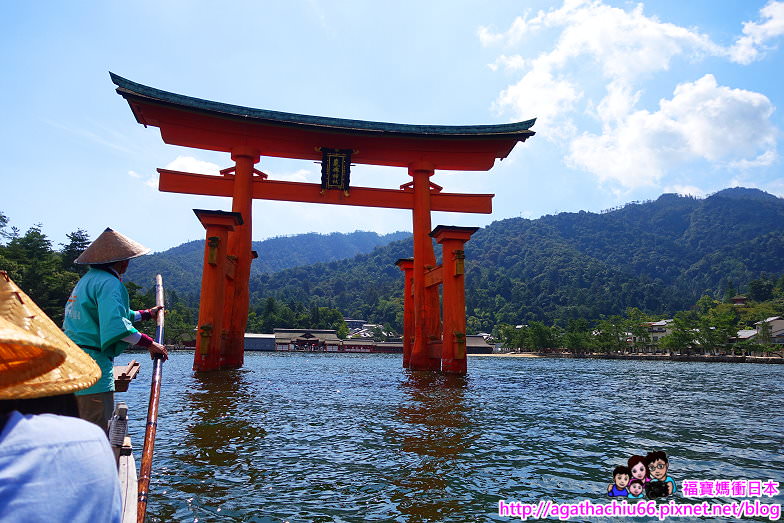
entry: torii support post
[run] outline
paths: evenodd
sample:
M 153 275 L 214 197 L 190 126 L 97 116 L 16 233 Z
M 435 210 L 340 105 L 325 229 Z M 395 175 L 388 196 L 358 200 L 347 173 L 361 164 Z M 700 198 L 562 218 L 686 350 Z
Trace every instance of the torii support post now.
M 443 288 L 443 334 L 441 364 L 441 370 L 445 373 L 464 375 L 467 371 L 466 342 L 466 325 L 464 267 L 464 245 L 479 228 L 473 227 L 463 227 L 438 225 L 430 234 L 442 247 L 442 259 L 441 272 Z
M 439 298 L 437 286 L 427 287 L 425 278 L 426 272 L 437 265 L 431 239 L 429 235 L 431 226 L 431 189 L 438 193 L 439 187 L 431 185 L 430 178 L 434 172 L 433 167 L 426 165 L 412 165 L 409 169 L 409 173 L 413 178 L 413 248 L 414 252 L 413 271 L 413 329 L 414 337 L 410 361 L 410 370 L 440 370 L 440 347 L 441 335 Z
M 203 266 L 199 315 L 193 370 L 198 371 L 218 370 L 223 367 L 223 356 L 224 308 L 228 275 L 234 268 L 234 263 L 227 255 L 229 233 L 244 223 L 240 213 L 194 209 L 196 215 L 206 230 L 206 237 Z
M 403 338 L 403 368 L 409 368 L 411 355 L 414 325 L 413 310 L 413 297 L 412 293 L 413 277 L 413 258 L 405 258 L 397 260 L 396 264 L 404 273 L 405 282 L 404 283 L 404 315 Z
M 233 278 L 227 289 L 227 305 L 224 312 L 224 324 L 228 330 L 223 351 L 223 360 L 220 367 L 228 369 L 242 367 L 244 360 L 244 338 L 249 308 L 249 290 L 250 266 L 253 259 L 252 242 L 252 210 L 254 165 L 260 161 L 260 155 L 250 148 L 237 148 L 231 152 L 234 164 L 232 211 L 241 215 L 244 219 L 229 236 L 228 254 L 236 259 L 236 265 Z

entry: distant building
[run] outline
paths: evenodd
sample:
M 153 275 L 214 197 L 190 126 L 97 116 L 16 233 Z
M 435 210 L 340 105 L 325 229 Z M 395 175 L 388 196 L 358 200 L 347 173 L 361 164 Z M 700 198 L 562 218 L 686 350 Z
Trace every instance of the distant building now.
M 493 351 L 493 345 L 488 344 L 484 336 L 480 334 L 476 335 L 466 335 L 466 352 L 469 354 L 491 354 Z
M 402 342 L 377 342 L 372 340 L 362 339 L 347 339 L 342 341 L 342 352 L 378 353 L 403 353 L 403 346 Z
M 341 340 L 337 336 L 335 330 L 319 329 L 281 329 L 277 328 L 273 329 L 275 341 L 275 351 L 326 351 L 327 345 L 338 346 Z
M 652 350 L 658 346 L 660 340 L 664 337 L 672 333 L 671 324 L 675 321 L 672 319 L 666 319 L 653 322 L 645 322 L 641 325 L 646 328 L 648 332 L 648 338 L 649 344 L 645 347 L 640 347 L 644 353 L 648 349 Z M 627 343 L 636 345 L 643 340 L 638 340 L 637 337 L 632 335 L 632 333 L 627 333 Z
M 745 329 L 743 330 L 739 330 L 736 337 L 735 341 L 748 341 L 755 337 L 757 333 L 757 329 Z
M 244 342 L 244 350 L 251 351 L 275 351 L 275 334 L 265 334 L 245 333 Z
M 254 351 L 338 352 L 361 353 L 403 353 L 403 344 L 401 338 L 393 338 L 389 341 L 375 341 L 371 338 L 365 337 L 350 338 L 342 340 L 337 337 L 335 330 L 319 329 L 274 329 L 274 334 L 261 334 L 245 333 L 245 350 Z M 493 352 L 493 346 L 487 343 L 483 335 L 466 335 L 466 349 L 468 354 L 488 354 Z
M 759 341 L 763 324 L 766 324 L 770 326 L 770 335 L 771 343 L 778 344 L 784 344 L 784 318 L 777 315 L 755 323 L 757 340 Z
M 361 329 L 366 323 L 366 320 L 361 320 L 344 318 L 344 320 L 349 330 L 357 329 Z
M 741 295 L 736 295 L 730 299 L 733 305 L 742 306 L 747 304 L 748 298 L 747 296 Z
M 657 343 L 661 338 L 668 335 L 672 333 L 672 330 L 670 326 L 674 321 L 673 319 L 667 319 L 658 321 L 646 323 L 649 332 L 653 343 Z
M 397 335 L 393 332 L 385 331 L 383 325 L 364 323 L 358 328 L 350 328 L 349 333 L 349 338 L 366 338 L 371 339 L 379 335 L 385 338 L 392 338 Z
M 274 329 L 274 350 L 279 351 L 330 352 L 388 353 L 402 353 L 403 347 L 402 342 L 377 342 L 369 338 L 351 338 L 344 340 L 338 338 L 335 330 L 305 329 Z

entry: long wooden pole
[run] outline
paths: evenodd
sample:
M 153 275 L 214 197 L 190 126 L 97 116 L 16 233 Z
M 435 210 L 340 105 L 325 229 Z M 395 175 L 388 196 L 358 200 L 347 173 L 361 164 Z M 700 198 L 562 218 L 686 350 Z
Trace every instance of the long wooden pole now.
M 153 455 L 154 445 L 157 428 L 158 408 L 160 397 L 160 389 L 161 385 L 163 356 L 156 353 L 153 357 L 153 368 L 147 420 L 138 484 L 138 494 L 137 523 L 143 523 L 145 518 Z M 163 311 L 159 310 L 157 315 L 156 342 L 163 345 L 164 317 Z M 164 306 L 164 296 L 162 278 L 159 273 L 156 277 L 156 306 Z

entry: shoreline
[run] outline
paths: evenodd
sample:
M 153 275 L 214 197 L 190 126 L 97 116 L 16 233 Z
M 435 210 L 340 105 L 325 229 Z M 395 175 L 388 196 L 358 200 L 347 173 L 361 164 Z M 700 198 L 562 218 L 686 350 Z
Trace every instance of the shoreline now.
M 682 355 L 644 354 L 603 354 L 599 353 L 583 354 L 561 353 L 467 353 L 468 357 L 522 358 L 549 358 L 629 360 L 658 361 L 697 362 L 732 363 L 784 364 L 784 358 L 779 356 L 772 356 L 766 357 L 754 356 Z M 246 350 L 250 353 L 273 353 L 282 354 L 297 353 L 320 354 L 402 354 L 400 353 L 362 352 L 341 351 L 337 352 L 311 351 L 278 351 Z M 180 352 L 194 351 L 193 347 L 176 347 L 168 346 L 169 351 Z M 144 352 L 146 351 L 125 351 L 128 352 Z
M 681 355 L 641 354 L 601 354 L 597 353 L 585 354 L 559 353 L 494 353 L 490 354 L 467 354 L 472 357 L 478 356 L 522 358 L 555 358 L 588 359 L 633 360 L 662 361 L 695 362 L 739 363 L 784 364 L 784 358 L 777 356 L 764 357 L 754 356 Z

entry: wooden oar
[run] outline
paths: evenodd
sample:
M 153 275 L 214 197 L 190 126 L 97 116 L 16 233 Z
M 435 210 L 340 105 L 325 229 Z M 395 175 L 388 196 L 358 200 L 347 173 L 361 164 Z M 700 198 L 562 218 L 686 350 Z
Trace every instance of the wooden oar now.
M 153 357 L 153 367 L 147 421 L 140 468 L 140 474 L 138 482 L 138 496 L 137 519 L 138 523 L 144 522 L 148 497 L 148 493 L 152 464 L 154 445 L 157 426 L 158 410 L 162 373 L 163 356 L 156 353 Z M 163 345 L 164 313 L 160 309 L 157 315 L 156 342 Z M 156 306 L 164 306 L 164 299 L 162 279 L 159 273 L 156 277 Z

